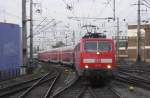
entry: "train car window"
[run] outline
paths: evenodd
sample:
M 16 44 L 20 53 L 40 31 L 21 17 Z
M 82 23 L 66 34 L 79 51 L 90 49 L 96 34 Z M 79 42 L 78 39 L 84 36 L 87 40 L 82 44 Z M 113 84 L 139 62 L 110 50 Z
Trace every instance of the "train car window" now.
M 94 51 L 97 51 L 97 42 L 88 41 L 86 42 L 85 43 L 85 51 L 89 52 L 92 51 L 90 52 Z
M 112 43 L 110 42 L 98 42 L 98 50 L 101 51 L 111 51 L 112 49 Z

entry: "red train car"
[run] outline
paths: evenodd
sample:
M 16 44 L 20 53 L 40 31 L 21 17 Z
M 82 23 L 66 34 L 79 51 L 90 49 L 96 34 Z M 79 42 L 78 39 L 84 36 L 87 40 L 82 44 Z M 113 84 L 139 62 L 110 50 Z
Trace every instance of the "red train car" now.
M 72 46 L 60 48 L 53 49 L 46 52 L 43 52 L 39 53 L 39 59 L 42 60 L 47 61 L 60 63 L 70 65 L 74 65 L 75 68 L 79 76 L 96 76 L 109 75 L 111 72 L 115 67 L 115 47 L 114 42 L 112 39 L 108 39 L 100 33 L 94 34 L 89 34 L 88 32 L 88 34 L 84 36 L 76 46 Z
M 54 63 L 59 63 L 67 65 L 71 65 L 69 66 L 73 65 L 74 51 L 73 52 L 74 48 L 73 47 L 75 46 L 66 46 L 68 47 L 55 48 L 47 51 L 41 52 L 39 52 L 38 57 L 39 60 L 45 61 L 48 62 L 46 61 Z

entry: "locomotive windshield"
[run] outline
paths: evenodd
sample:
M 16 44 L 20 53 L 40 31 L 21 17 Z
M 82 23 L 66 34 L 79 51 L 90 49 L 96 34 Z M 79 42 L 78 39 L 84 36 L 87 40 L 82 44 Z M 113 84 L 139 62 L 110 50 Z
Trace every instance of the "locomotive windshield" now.
M 112 43 L 107 41 L 96 41 L 98 42 L 94 41 L 89 41 L 85 42 L 85 51 L 89 52 L 102 51 L 111 51 L 112 49 Z

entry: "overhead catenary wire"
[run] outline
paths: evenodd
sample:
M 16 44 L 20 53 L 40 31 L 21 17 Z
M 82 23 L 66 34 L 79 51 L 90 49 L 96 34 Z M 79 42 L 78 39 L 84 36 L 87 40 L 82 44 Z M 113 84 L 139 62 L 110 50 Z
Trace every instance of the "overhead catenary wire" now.
M 150 1 L 144 0 L 143 0 L 146 4 L 150 5 Z
M 38 24 L 36 29 L 34 29 L 34 32 L 40 31 L 41 30 L 48 25 L 49 21 L 46 20 L 44 21 L 39 25 Z
M 49 29 L 53 29 L 51 28 L 55 26 L 54 25 L 59 23 L 59 21 L 54 24 L 50 25 L 49 25 L 45 27 L 46 26 L 42 27 L 43 28 L 39 31 L 35 31 L 37 32 L 33 35 L 38 35 L 42 33 L 43 32 L 44 32 Z M 50 21 L 49 24 L 51 23 Z
M 150 8 L 150 2 L 145 0 L 142 1 L 145 1 L 141 3 L 146 6 L 148 8 Z
M 39 26 L 37 27 L 36 31 L 34 31 L 34 36 L 41 34 L 42 32 L 44 32 L 45 30 L 47 30 L 47 29 L 51 29 L 52 26 L 54 25 L 50 25 L 52 21 L 53 22 L 54 20 L 52 20 L 41 26 Z M 30 36 L 27 37 L 27 39 L 30 38 Z M 43 23 L 43 22 L 42 23 Z M 50 26 L 49 25 L 50 25 Z M 46 28 L 47 27 L 47 28 Z
M 149 5 L 142 3 L 148 8 L 150 8 L 150 6 L 147 6 Z
M 46 16 L 34 29 L 34 30 L 38 29 L 41 24 L 48 18 Z
M 111 2 L 111 0 L 108 0 L 109 2 Z M 111 4 L 109 3 L 109 5 L 106 5 L 109 6 Z M 68 1 L 68 0 L 65 0 L 65 1 Z M 64 0 L 63 0 L 64 1 Z
M 42 30 L 51 24 L 54 20 L 53 18 L 51 21 L 49 21 L 45 24 L 40 27 L 39 30 L 35 31 L 35 33 L 38 32 L 42 31 Z

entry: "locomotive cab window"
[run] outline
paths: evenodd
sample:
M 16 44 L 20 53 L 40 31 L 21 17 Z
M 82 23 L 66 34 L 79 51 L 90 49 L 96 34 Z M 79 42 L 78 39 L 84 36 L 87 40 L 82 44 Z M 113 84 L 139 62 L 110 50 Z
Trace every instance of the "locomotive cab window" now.
M 111 42 L 98 42 L 98 50 L 101 51 L 111 51 L 112 49 L 112 47 Z
M 84 50 L 88 52 L 102 51 L 111 51 L 112 49 L 112 43 L 107 41 L 87 41 L 86 43 L 85 41 Z
M 87 41 L 85 44 L 85 51 L 92 52 L 93 51 L 97 51 L 97 42 L 93 42 L 95 41 L 91 42 L 93 41 Z

